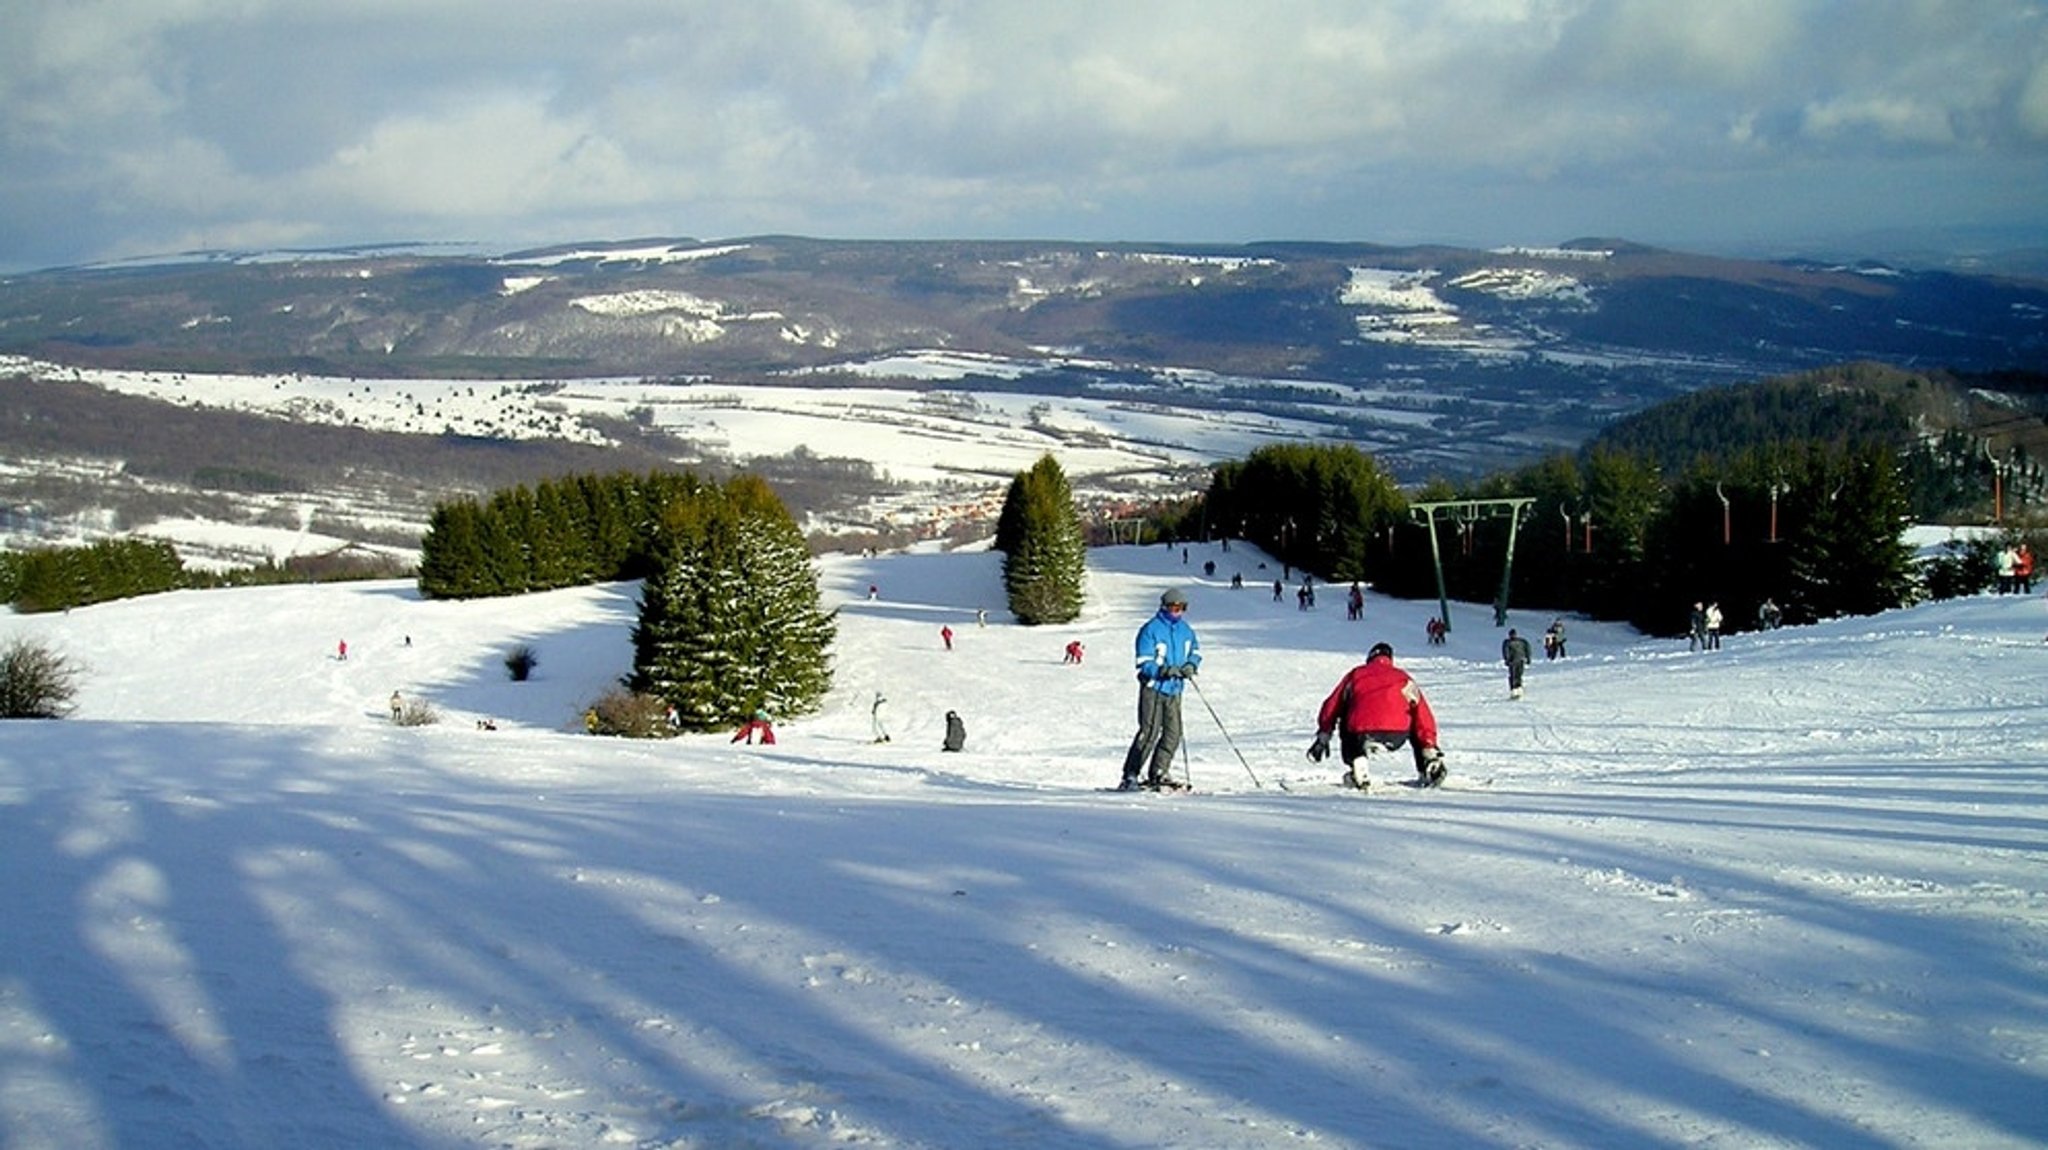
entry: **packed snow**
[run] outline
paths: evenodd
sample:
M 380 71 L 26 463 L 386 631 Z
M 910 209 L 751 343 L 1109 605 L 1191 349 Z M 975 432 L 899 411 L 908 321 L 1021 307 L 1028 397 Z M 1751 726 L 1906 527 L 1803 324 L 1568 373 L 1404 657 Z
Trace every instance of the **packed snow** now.
M 2039 598 L 1988 596 L 1728 639 L 1712 653 L 1574 618 L 1565 659 L 1532 667 L 1525 700 L 1509 701 L 1489 611 L 1456 603 L 1446 646 L 1421 642 L 1433 604 L 1369 597 L 1363 622 L 1346 621 L 1341 587 L 1301 611 L 1294 577 L 1246 546 L 1094 550 L 1085 616 L 1070 626 L 1021 628 L 1002 609 L 998 556 L 981 551 L 824 559 L 821 585 L 839 615 L 835 686 L 822 713 L 778 723 L 774 745 L 735 744 L 723 733 L 634 742 L 581 734 L 580 710 L 628 669 L 637 588 L 618 584 L 489 602 L 423 602 L 408 582 L 180 592 L 34 617 L 0 616 L 0 642 L 26 635 L 84 668 L 72 718 L 0 723 L 0 1142 L 12 1148 L 211 1147 L 2025 1147 L 2048 1139 L 2048 612 Z M 1413 790 L 1383 761 L 1364 796 L 1303 756 L 1322 695 L 1379 639 L 1392 641 L 1436 708 L 1452 773 L 1444 790 Z M 1134 724 L 1131 636 L 1171 586 L 1186 588 L 1207 659 L 1186 706 L 1189 795 L 1109 794 Z M 440 713 L 433 726 L 394 725 L 392 692 Z M 517 643 L 539 655 L 533 680 L 513 683 L 501 664 Z M 939 750 L 947 710 L 965 719 L 965 751 Z M 1533 635 L 1552 619 L 1518 611 L 1509 622 Z

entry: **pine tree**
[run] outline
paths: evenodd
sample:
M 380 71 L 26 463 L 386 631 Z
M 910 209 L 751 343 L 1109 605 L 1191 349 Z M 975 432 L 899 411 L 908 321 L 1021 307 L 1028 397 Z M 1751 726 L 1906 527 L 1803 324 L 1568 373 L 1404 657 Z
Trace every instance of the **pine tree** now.
M 830 686 L 829 656 L 837 622 L 820 608 L 816 575 L 799 529 L 767 485 L 755 477 L 741 477 L 721 488 L 673 489 L 659 530 L 663 541 L 658 568 L 645 582 L 634 638 L 633 688 L 671 702 L 686 730 L 714 730 L 737 722 L 762 708 L 779 717 L 805 713 L 817 708 Z
M 1026 625 L 1065 623 L 1077 618 L 1084 598 L 1085 540 L 1067 479 L 1056 460 L 1049 454 L 1013 482 L 998 523 L 1010 525 L 1013 530 L 999 530 L 999 537 L 1011 536 L 1014 542 L 1005 552 L 1003 572 L 1010 611 Z

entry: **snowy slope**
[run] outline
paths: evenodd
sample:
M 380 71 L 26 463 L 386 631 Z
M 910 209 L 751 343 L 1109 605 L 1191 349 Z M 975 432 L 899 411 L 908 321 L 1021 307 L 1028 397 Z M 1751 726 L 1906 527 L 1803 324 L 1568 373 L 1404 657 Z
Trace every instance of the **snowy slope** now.
M 0 1141 L 9 1147 L 540 1146 L 1234 1147 L 2033 1146 L 2048 1141 L 2048 651 L 2041 600 L 1988 597 L 1730 640 L 1710 655 L 1575 620 L 1569 660 L 1533 667 L 1526 701 L 1509 703 L 1486 611 L 1458 606 L 1446 648 L 1421 645 L 1429 604 L 1370 599 L 1365 623 L 1346 623 L 1337 588 L 1304 613 L 1249 551 L 1098 550 L 1087 615 L 1073 626 L 1026 630 L 1006 618 L 993 554 L 930 553 L 828 561 L 827 595 L 842 607 L 837 686 L 823 714 L 781 724 L 775 747 L 732 746 L 722 734 L 640 744 L 577 734 L 580 707 L 627 669 L 636 589 L 615 585 L 491 603 L 425 603 L 404 583 L 179 593 L 0 623 L 62 649 L 87 668 L 74 718 L 0 727 Z M 1442 718 L 1452 786 L 1350 796 L 1303 756 L 1319 699 L 1372 640 L 1393 640 Z M 1194 797 L 1107 795 L 1133 723 L 1129 638 L 1168 585 L 1187 587 L 1208 660 L 1187 712 Z M 398 729 L 385 716 L 393 689 L 434 704 L 441 723 Z M 510 683 L 500 660 L 522 641 L 540 653 L 535 681 Z M 946 709 L 968 722 L 965 754 L 937 750 Z M 893 742 L 870 741 L 870 701 L 880 689 Z M 1070 638 L 1088 646 L 1081 667 L 1060 663 Z

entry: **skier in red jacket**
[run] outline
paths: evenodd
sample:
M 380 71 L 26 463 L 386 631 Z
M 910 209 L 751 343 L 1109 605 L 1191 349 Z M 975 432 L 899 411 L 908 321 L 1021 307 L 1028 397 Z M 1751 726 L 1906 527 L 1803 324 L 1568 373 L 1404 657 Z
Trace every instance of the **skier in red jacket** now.
M 1392 750 L 1411 744 L 1421 786 L 1437 786 L 1447 773 L 1437 741 L 1437 724 L 1423 693 L 1408 674 L 1394 665 L 1392 647 L 1383 641 L 1372 646 L 1367 661 L 1349 671 L 1320 706 L 1317 734 L 1307 753 L 1312 761 L 1321 762 L 1328 754 L 1331 731 L 1340 731 L 1340 753 L 1346 765 L 1345 784 L 1364 791 L 1370 784 L 1363 760 L 1374 747 Z

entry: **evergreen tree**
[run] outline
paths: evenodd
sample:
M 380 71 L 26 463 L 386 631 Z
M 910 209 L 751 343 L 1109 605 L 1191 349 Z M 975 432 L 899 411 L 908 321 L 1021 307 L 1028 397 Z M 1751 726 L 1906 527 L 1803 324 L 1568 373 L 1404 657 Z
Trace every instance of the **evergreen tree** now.
M 1337 579 L 1363 578 L 1385 555 L 1385 529 L 1400 522 L 1408 504 L 1393 481 L 1371 457 L 1350 446 L 1283 444 L 1259 448 L 1240 464 L 1224 464 L 1217 469 L 1206 497 L 1209 522 L 1229 534 L 1249 540 L 1293 566 Z
M 436 505 L 430 516 L 428 529 L 422 539 L 417 581 L 421 594 L 428 598 L 462 599 L 492 593 L 481 583 L 482 559 L 481 523 L 483 512 L 476 500 L 464 498 Z
M 20 554 L 12 562 L 13 605 L 23 613 L 52 611 L 180 588 L 190 583 L 174 548 L 167 542 L 129 538 L 104 540 L 80 547 L 41 548 Z
M 1901 536 L 1910 518 L 1907 488 L 1890 451 L 1878 446 L 1859 450 L 1824 453 L 1791 495 L 1808 509 L 1807 522 L 1792 536 L 1786 609 L 1797 617 L 1813 619 L 1872 614 L 1914 602 L 1918 592 L 1911 551 Z
M 1049 453 L 1013 481 L 999 520 L 998 538 L 1008 538 L 1011 544 L 1005 551 L 1003 571 L 1009 609 L 1025 625 L 1065 623 L 1079 616 L 1084 597 L 1086 544 L 1068 481 L 1056 460 Z
M 712 730 L 736 723 L 761 708 L 781 717 L 815 710 L 830 686 L 829 656 L 837 622 L 820 609 L 816 575 L 798 527 L 764 481 L 743 476 L 722 487 L 672 487 L 659 534 L 662 541 L 659 567 L 645 582 L 633 640 L 635 655 L 631 687 L 674 704 L 685 729 Z

